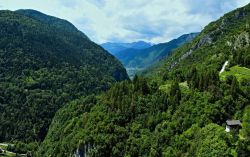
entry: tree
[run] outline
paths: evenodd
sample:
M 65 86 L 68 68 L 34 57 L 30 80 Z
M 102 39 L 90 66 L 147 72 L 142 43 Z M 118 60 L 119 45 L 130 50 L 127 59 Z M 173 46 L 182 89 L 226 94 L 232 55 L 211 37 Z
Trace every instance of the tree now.
M 234 75 L 232 79 L 231 90 L 231 94 L 234 98 L 238 95 L 239 87 L 239 83 L 236 77 Z
M 245 57 L 244 60 L 244 66 L 247 66 L 245 67 L 250 68 L 250 55 L 249 55 Z
M 250 141 L 250 106 L 247 106 L 245 109 L 243 117 L 243 119 L 241 133 L 241 134 L 245 140 Z
M 242 125 L 242 129 L 240 131 L 240 135 L 243 137 L 242 140 L 239 140 L 238 149 L 239 156 L 246 157 L 250 156 L 250 106 L 247 106 L 245 109 L 243 117 Z
M 170 102 L 175 110 L 176 106 L 180 104 L 181 96 L 181 91 L 179 85 L 179 83 L 175 81 L 174 81 L 171 86 L 170 88 L 170 92 L 169 94 L 170 98 Z
M 211 123 L 211 124 L 206 125 L 205 127 L 201 129 L 200 133 L 198 133 L 197 137 L 198 138 L 194 140 L 198 142 L 196 143 L 194 143 L 194 147 L 196 147 L 195 156 L 200 157 L 214 157 L 229 156 L 229 147 L 227 144 L 229 140 L 230 137 L 228 136 L 224 130 L 224 128 L 216 124 Z
M 142 77 L 138 77 L 137 74 L 133 80 L 134 88 L 135 93 L 136 92 L 138 92 L 145 95 L 145 94 L 149 94 L 150 93 L 150 89 L 149 87 L 146 79 Z

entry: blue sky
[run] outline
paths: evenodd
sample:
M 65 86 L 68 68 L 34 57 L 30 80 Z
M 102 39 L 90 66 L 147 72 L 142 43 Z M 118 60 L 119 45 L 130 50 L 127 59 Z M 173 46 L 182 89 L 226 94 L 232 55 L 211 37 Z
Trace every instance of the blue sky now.
M 98 43 L 111 42 L 130 42 L 142 40 L 154 43 L 166 42 L 183 34 L 193 32 L 201 31 L 208 23 L 217 19 L 225 13 L 249 3 L 249 0 L 0 0 L 0 9 L 16 10 L 19 9 L 35 9 L 47 14 L 66 19 L 74 24 L 78 29 L 82 31 L 92 40 Z

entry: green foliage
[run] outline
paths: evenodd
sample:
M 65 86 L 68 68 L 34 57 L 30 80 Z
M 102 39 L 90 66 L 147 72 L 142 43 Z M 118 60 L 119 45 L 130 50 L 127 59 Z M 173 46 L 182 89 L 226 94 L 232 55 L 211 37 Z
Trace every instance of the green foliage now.
M 23 10 L 18 12 L 4 11 L 0 11 L 0 84 L 0 141 L 4 141 L 21 140 L 25 142 L 38 141 L 43 140 L 46 135 L 49 126 L 56 111 L 70 101 L 85 95 L 96 93 L 106 90 L 114 83 L 121 80 L 128 79 L 125 69 L 122 66 L 116 59 L 105 51 L 99 46 L 84 37 L 85 35 L 79 31 L 69 22 L 32 11 L 30 13 Z
M 246 157 L 250 155 L 250 106 L 246 106 L 245 110 L 244 111 L 243 119 L 242 124 L 242 130 L 241 128 L 240 133 L 241 139 L 239 140 L 238 149 L 238 155 L 241 156 Z
M 89 44 L 89 40 L 81 37 L 77 38 L 70 36 L 59 37 L 58 26 L 50 26 L 35 20 L 8 12 L 4 12 L 0 19 L 4 19 L 0 26 L 7 23 L 8 27 L 1 27 L 7 36 L 17 33 L 13 36 L 24 33 L 19 39 L 13 41 L 23 46 L 22 37 L 32 43 L 48 43 L 47 37 L 53 41 L 57 41 L 53 36 L 58 37 L 63 44 L 58 49 L 57 55 L 50 57 L 46 52 L 54 52 L 52 47 L 38 45 L 39 49 L 30 54 L 24 46 L 19 49 L 13 49 L 13 43 L 9 44 L 10 39 L 6 38 L 6 42 L 0 42 L 4 48 L 0 50 L 5 57 L 8 51 L 15 52 L 13 57 L 6 57 L 1 62 L 3 73 L 0 95 L 1 109 L 9 111 L 1 113 L 1 134 L 1 139 L 9 139 L 14 134 L 18 137 L 36 139 L 38 129 L 42 133 L 46 133 L 46 127 L 54 116 L 48 132 L 35 155 L 40 156 L 72 156 L 78 153 L 82 156 L 85 154 L 96 157 L 103 156 L 129 157 L 146 156 L 160 157 L 165 156 L 174 157 L 185 156 L 189 157 L 198 156 L 249 156 L 249 114 L 250 94 L 250 86 L 247 78 L 240 79 L 236 76 L 229 76 L 221 80 L 218 72 L 227 59 L 231 65 L 248 66 L 248 31 L 245 27 L 250 15 L 250 4 L 244 8 L 231 12 L 215 22 L 208 25 L 196 39 L 173 52 L 170 57 L 162 61 L 153 69 L 152 73 L 157 75 L 148 80 L 137 76 L 131 81 L 125 81 L 115 84 L 106 92 L 98 96 L 94 95 L 85 96 L 90 93 L 97 93 L 103 89 L 107 89 L 114 82 L 127 78 L 119 63 L 113 62 L 98 46 Z M 235 132 L 226 133 L 224 129 L 227 119 L 238 119 L 242 121 L 242 128 L 239 135 Z M 18 143 L 15 148 L 20 152 L 29 150 L 24 143 Z M 23 33 L 15 22 L 19 20 L 23 21 L 23 28 L 28 27 Z M 28 53 L 20 64 L 15 56 Z M 14 73 L 12 67 L 17 69 L 22 66 L 29 68 Z M 36 62 L 27 56 L 30 56 L 37 55 L 41 62 Z M 167 90 L 163 91 L 159 86 L 168 83 Z M 26 134 L 22 132 L 25 128 L 34 127 Z M 48 35 L 50 28 L 55 32 L 52 36 Z M 31 33 L 30 38 L 25 38 L 25 32 Z M 42 48 L 47 48 L 45 52 L 37 54 Z M 105 59 L 97 60 L 95 55 L 104 57 Z M 86 43 L 87 47 L 77 45 L 81 42 Z M 180 86 L 185 86 L 187 91 L 183 92 Z M 39 34 L 40 39 L 34 35 L 33 31 Z M 73 55 L 65 57 L 66 51 Z M 11 27 L 18 31 L 12 31 L 7 29 Z M 86 55 L 82 53 L 79 49 L 86 51 Z M 11 62 L 2 62 L 11 58 Z M 16 113 L 8 117 L 9 112 Z M 56 62 L 60 54 L 60 62 Z M 16 131 L 16 125 L 21 127 Z M 87 58 L 82 59 L 80 54 Z M 68 47 L 62 47 L 68 43 Z M 98 80 L 96 76 L 102 76 Z M 10 128 L 10 134 L 6 131 Z M 32 113 L 27 115 L 23 112 Z M 39 139 L 44 136 L 38 135 Z M 0 39 L 5 41 L 5 37 Z M 90 57 L 93 53 L 95 57 Z M 24 104 L 21 108 L 19 104 Z M 12 121 L 7 121 L 7 117 Z M 53 115 L 58 108 L 59 110 Z
M 138 146 L 141 147 L 141 145 L 135 141 L 131 141 L 133 137 L 142 136 L 136 132 L 141 130 L 139 128 L 145 128 L 145 134 L 148 133 L 155 128 L 158 122 L 163 118 L 159 112 L 168 109 L 167 94 L 160 92 L 149 94 L 152 91 L 145 79 L 140 77 L 136 77 L 132 82 L 125 81 L 115 85 L 106 93 L 99 98 L 97 102 L 92 101 L 93 98 L 87 97 L 73 102 L 60 109 L 52 123 L 50 130 L 44 142 L 39 150 L 39 154 L 43 156 L 47 156 L 50 154 L 60 154 L 63 156 L 68 156 L 76 152 L 76 149 L 80 140 L 83 145 L 89 144 L 95 148 L 89 152 L 94 156 L 122 156 L 126 154 L 130 155 L 130 151 L 125 151 L 128 149 L 135 154 Z M 148 146 L 146 143 L 150 143 L 150 138 L 145 142 L 143 137 L 140 143 L 144 143 L 140 149 L 147 150 Z M 126 148 L 129 141 L 135 142 L 136 146 Z M 90 101 L 94 103 L 93 105 L 89 105 Z M 86 106 L 92 106 L 86 110 Z M 59 133 L 58 130 L 65 130 Z M 62 148 L 66 148 L 65 152 Z
M 244 8 L 234 11 L 226 15 L 217 21 L 209 24 L 199 36 L 190 43 L 186 44 L 175 51 L 167 58 L 161 61 L 156 66 L 143 73 L 147 76 L 151 75 L 152 77 L 148 79 L 136 76 L 133 81 L 126 81 L 116 84 L 108 91 L 99 96 L 89 99 L 94 101 L 89 101 L 88 97 L 76 100 L 66 105 L 58 111 L 54 118 L 47 135 L 38 152 L 37 156 L 71 156 L 75 154 L 77 150 L 82 154 L 86 153 L 90 156 L 125 156 L 129 157 L 146 156 L 162 156 L 175 157 L 184 156 L 188 157 L 199 156 L 249 156 L 248 151 L 249 144 L 246 140 L 248 123 L 247 117 L 248 107 L 243 115 L 244 108 L 250 104 L 250 86 L 247 78 L 241 79 L 236 76 L 230 76 L 220 80 L 219 71 L 226 60 L 232 65 L 247 66 L 248 60 L 248 46 L 246 37 L 249 32 L 245 27 L 250 15 L 250 4 Z M 244 120 L 240 136 L 235 132 L 226 133 L 225 129 L 225 121 L 231 119 Z M 234 53 L 240 51 L 243 53 L 237 55 L 237 59 L 233 58 Z M 185 91 L 181 90 L 185 85 Z M 87 105 L 88 109 L 84 110 Z
M 13 142 L 14 143 L 8 145 L 7 150 L 8 151 L 13 152 L 19 154 L 34 154 L 34 151 L 38 149 L 39 144 L 35 142 L 34 142 L 27 144 L 20 141 L 17 141 Z
M 84 154 L 84 146 L 89 148 L 88 153 L 91 156 L 229 156 L 235 154 L 236 150 L 235 146 L 235 142 L 230 134 L 225 132 L 224 127 L 218 126 L 225 123 L 226 119 L 231 119 L 236 115 L 241 115 L 238 113 L 250 100 L 243 97 L 245 93 L 238 93 L 234 99 L 231 94 L 231 84 L 224 82 L 220 83 L 219 90 L 223 89 L 225 91 L 215 99 L 214 95 L 218 92 L 213 90 L 209 91 L 199 91 L 195 89 L 189 89 L 190 91 L 184 94 L 180 93 L 180 88 L 178 82 L 173 82 L 168 92 L 155 91 L 154 86 L 150 86 L 148 82 L 143 78 L 136 76 L 132 82 L 126 81 L 116 84 L 107 92 L 97 98 L 96 101 L 88 101 L 95 98 L 84 98 L 73 102 L 65 106 L 57 112 L 47 136 L 39 149 L 38 155 L 43 156 L 48 156 L 53 154 L 61 156 L 69 156 L 74 154 L 77 149 Z M 149 92 L 142 90 L 145 84 Z M 91 106 L 86 111 L 85 106 Z
M 221 74 L 220 75 L 221 80 L 226 80 L 227 77 L 231 75 L 235 76 L 240 82 L 245 79 L 250 79 L 250 69 L 246 68 L 247 67 L 234 66 L 232 67 L 227 71 L 225 71 Z
M 247 6 L 231 12 L 222 17 L 218 20 L 209 24 L 196 38 L 189 43 L 187 43 L 173 51 L 169 56 L 163 59 L 142 73 L 145 76 L 149 76 L 154 78 L 173 79 L 175 72 L 182 73 L 178 75 L 184 77 L 192 67 L 196 67 L 197 69 L 204 68 L 203 70 L 210 69 L 215 69 L 219 71 L 226 60 L 229 60 L 230 65 L 238 65 L 248 67 L 249 53 L 250 53 L 249 48 L 249 30 L 247 26 L 249 22 L 250 14 L 249 15 L 250 8 L 248 4 Z
M 170 89 L 170 94 L 169 92 L 170 100 L 171 103 L 173 107 L 174 106 L 175 109 L 176 107 L 176 106 L 180 104 L 181 96 L 181 91 L 179 85 L 179 83 L 175 82 L 177 81 L 174 81 L 171 86 Z
M 195 68 L 193 69 L 192 69 L 187 79 L 188 81 L 189 87 L 194 89 L 198 89 L 202 91 L 207 90 L 211 90 L 215 88 L 215 87 L 219 85 L 219 75 L 217 71 L 215 70 L 207 69 L 203 69 L 199 71 L 195 70 L 197 69 Z
M 250 141 L 250 106 L 247 106 L 245 109 L 243 117 L 242 128 L 241 132 L 241 136 L 242 136 L 244 140 Z
M 228 145 L 230 142 L 230 136 L 225 132 L 223 127 L 214 124 L 210 124 L 203 128 L 202 128 L 194 140 L 195 141 L 191 147 L 194 148 L 195 151 L 194 156 L 201 157 L 213 157 L 230 156 L 230 145 Z

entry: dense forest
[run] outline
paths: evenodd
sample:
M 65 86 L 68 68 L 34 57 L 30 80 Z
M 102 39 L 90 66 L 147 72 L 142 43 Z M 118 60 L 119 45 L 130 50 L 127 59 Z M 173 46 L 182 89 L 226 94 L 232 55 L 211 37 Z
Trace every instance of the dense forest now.
M 98 96 L 92 95 L 72 101 L 59 110 L 52 121 L 48 134 L 36 153 L 37 156 L 71 156 L 75 155 L 86 156 L 120 156 L 135 157 L 140 156 L 169 157 L 188 156 L 207 157 L 236 156 L 245 157 L 250 156 L 250 131 L 249 127 L 250 115 L 250 85 L 249 64 L 250 46 L 249 31 L 250 5 L 226 14 L 217 21 L 210 23 L 193 41 L 179 48 L 168 57 L 147 70 L 142 74 L 148 78 L 137 76 L 132 80 L 115 84 L 110 90 Z M 242 126 L 229 132 L 225 131 L 227 120 L 240 120 Z M 219 72 L 226 61 L 230 61 L 224 71 Z
M 235 77 L 229 77 L 225 82 L 219 80 L 218 73 L 212 71 L 200 75 L 211 75 L 211 77 L 204 81 L 204 86 L 195 86 L 191 85 L 199 75 L 199 73 L 190 80 L 190 85 L 187 89 L 183 88 L 176 82 L 172 82 L 168 91 L 162 90 L 158 90 L 159 86 L 155 83 L 150 83 L 140 77 L 135 77 L 132 82 L 127 81 L 114 85 L 108 92 L 101 96 L 88 96 L 72 102 L 62 108 L 57 113 L 52 123 L 48 134 L 45 140 L 42 144 L 37 155 L 44 156 L 71 156 L 77 151 L 82 155 L 87 153 L 91 156 L 234 156 L 238 154 L 240 156 L 248 156 L 250 152 L 248 146 L 250 141 L 249 130 L 249 107 L 250 99 L 249 95 L 250 89 L 249 85 L 240 84 Z M 225 132 L 225 121 L 229 119 L 240 119 L 243 123 L 239 137 L 239 131 L 229 133 Z M 212 78 L 218 78 L 212 82 L 208 82 Z
M 20 10 L 16 12 L 8 11 L 0 11 L 0 106 L 0 142 L 5 142 L 22 141 L 27 143 L 32 142 L 39 142 L 43 140 L 56 111 L 70 101 L 85 95 L 97 93 L 108 89 L 115 82 L 128 79 L 126 72 L 121 63 L 101 47 L 91 41 L 82 33 L 76 29 L 73 25 L 66 21 L 31 10 Z
M 0 11 L 0 69 L 0 111 L 0 141 L 14 143 L 6 149 L 19 153 L 27 153 L 31 156 L 49 156 L 68 157 L 72 156 L 83 157 L 89 156 L 98 157 L 139 157 L 143 156 L 160 157 L 246 157 L 250 156 L 250 39 L 249 34 L 250 4 L 225 15 L 216 21 L 211 23 L 191 42 L 185 44 L 171 53 L 170 55 L 146 70 L 141 75 L 137 75 L 130 81 L 125 70 L 119 62 L 110 54 L 92 42 L 84 35 L 67 22 L 30 10 L 20 10 L 16 12 L 6 11 Z M 239 120 L 241 124 L 236 128 L 232 128 L 230 132 L 225 131 L 227 120 Z

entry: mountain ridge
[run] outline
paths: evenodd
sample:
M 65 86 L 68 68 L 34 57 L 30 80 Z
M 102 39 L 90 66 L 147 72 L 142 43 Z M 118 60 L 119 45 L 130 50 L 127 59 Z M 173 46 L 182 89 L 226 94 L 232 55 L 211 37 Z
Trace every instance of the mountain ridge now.
M 7 11 L 0 11 L 0 33 L 1 37 L 0 42 L 0 70 L 1 74 L 0 85 L 0 106 L 1 110 L 0 117 L 0 141 L 20 140 L 28 142 L 35 141 L 41 141 L 45 137 L 50 123 L 56 111 L 67 102 L 78 97 L 95 93 L 99 93 L 109 88 L 114 83 L 128 78 L 126 71 L 117 59 L 102 48 L 90 40 L 66 21 L 43 14 L 39 14 L 39 18 L 33 17 L 33 13 L 26 16 L 19 12 Z M 42 19 L 50 19 L 52 22 L 43 22 L 40 16 L 46 16 Z M 60 28 L 56 23 L 60 23 Z
M 37 20 L 41 21 L 41 22 L 49 24 L 55 26 L 55 27 L 63 29 L 65 31 L 71 31 L 79 34 L 84 38 L 89 39 L 86 35 L 77 29 L 73 24 L 66 20 L 58 18 L 53 16 L 47 15 L 43 13 L 36 10 L 30 9 L 20 9 L 15 11 L 17 13 L 34 19 Z
M 101 44 L 101 46 L 109 52 L 114 55 L 126 49 L 132 48 L 137 49 L 142 49 L 147 48 L 153 45 L 154 44 L 143 41 L 135 41 L 137 42 L 125 43 L 117 43 L 109 42 Z
M 70 103 L 56 113 L 49 131 L 38 152 L 42 156 L 56 155 L 63 156 L 83 155 L 87 154 L 91 156 L 153 156 L 157 157 L 168 156 L 173 157 L 184 156 L 188 157 L 219 156 L 249 156 L 250 134 L 249 128 L 250 112 L 250 79 L 249 75 L 250 61 L 250 33 L 249 26 L 250 4 L 242 8 L 233 11 L 206 26 L 202 32 L 192 41 L 183 45 L 175 50 L 167 57 L 158 62 L 153 68 L 146 71 L 147 79 L 136 75 L 132 81 L 124 81 L 115 85 L 108 91 L 102 95 L 82 98 Z M 229 119 L 242 121 L 241 127 L 233 129 L 229 132 L 225 132 L 226 121 Z M 226 60 L 229 62 L 223 73 L 218 74 Z
M 176 50 L 176 52 L 168 58 L 166 58 L 155 65 L 150 67 L 143 72 L 144 76 L 157 75 L 163 73 L 167 73 L 168 70 L 174 69 L 178 69 L 183 64 L 188 64 L 193 65 L 198 63 L 196 62 L 192 62 L 194 56 L 199 56 L 202 52 L 207 55 L 206 57 L 212 57 L 207 53 L 202 51 L 210 46 L 211 48 L 215 49 L 215 43 L 219 40 L 217 37 L 225 36 L 224 43 L 220 43 L 224 48 L 224 49 L 228 51 L 226 55 L 220 55 L 225 57 L 220 61 L 216 61 L 216 57 L 209 59 L 207 58 L 207 64 L 213 60 L 216 64 L 214 64 L 218 70 L 222 65 L 230 56 L 230 52 L 233 51 L 228 49 L 233 45 L 237 46 L 235 42 L 238 40 L 237 38 L 242 38 L 243 34 L 246 29 L 242 32 L 242 25 L 239 30 L 231 30 L 234 25 L 230 23 L 234 20 L 241 20 L 247 16 L 247 9 L 249 5 L 240 8 L 228 13 L 221 17 L 216 21 L 212 22 L 204 28 L 204 30 L 190 43 L 186 44 L 182 47 Z M 235 33 L 232 31 L 238 31 L 239 33 L 238 37 L 234 38 L 225 33 L 225 31 L 231 31 L 231 33 Z M 244 27 L 246 28 L 247 24 L 246 20 Z M 201 60 L 197 60 L 201 64 Z M 215 56 L 215 51 L 214 54 Z
M 198 33 L 192 33 L 188 34 L 185 34 L 179 37 L 168 42 L 164 43 L 157 44 L 145 49 L 140 50 L 130 49 L 125 50 L 117 54 L 116 55 L 119 60 L 125 65 L 125 67 L 141 68 L 145 68 L 153 64 L 159 60 L 160 59 L 167 56 L 170 53 L 176 48 L 187 42 L 191 41 L 194 37 L 198 35 Z M 149 61 L 143 62 L 139 63 L 141 62 L 138 60 L 143 60 L 144 59 Z M 155 55 L 152 53 L 156 52 L 156 54 Z M 131 56 L 126 54 L 131 54 Z M 133 61 L 132 62 L 132 63 L 129 62 Z M 134 51 L 136 52 L 131 52 Z

